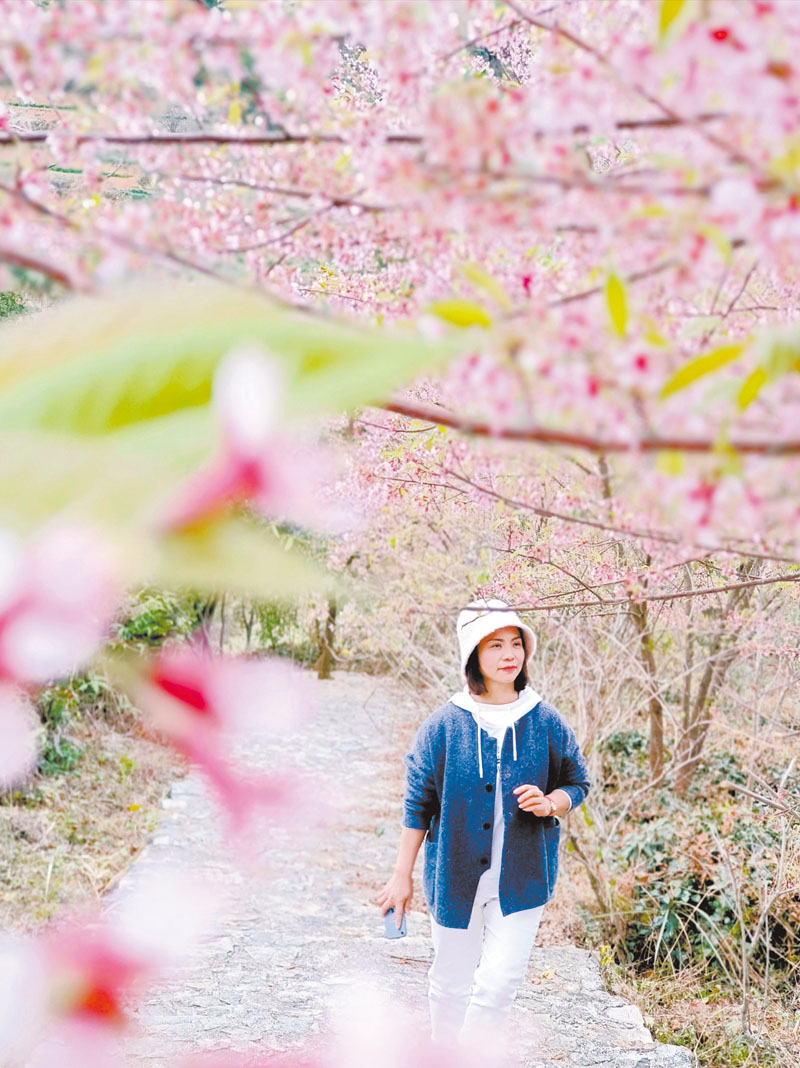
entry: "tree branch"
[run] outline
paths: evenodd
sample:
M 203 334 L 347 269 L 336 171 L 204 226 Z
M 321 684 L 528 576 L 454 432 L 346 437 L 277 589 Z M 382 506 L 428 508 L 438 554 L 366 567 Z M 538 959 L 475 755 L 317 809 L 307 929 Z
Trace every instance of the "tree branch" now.
M 141 134 L 128 134 L 116 131 L 74 132 L 63 131 L 77 146 L 89 143 L 101 143 L 135 145 L 159 145 L 163 144 L 196 145 L 213 144 L 217 145 L 236 144 L 247 146 L 272 146 L 284 144 L 349 143 L 350 138 L 343 134 L 316 132 L 304 134 L 287 131 L 242 134 L 215 132 L 152 132 Z M 730 117 L 725 113 L 712 111 L 684 117 L 671 114 L 632 119 L 622 119 L 611 122 L 608 128 L 622 131 L 651 128 L 665 129 L 703 124 Z M 14 128 L 10 131 L 0 131 L 0 144 L 35 143 L 46 141 L 55 130 L 27 130 Z M 562 129 L 538 128 L 530 131 L 529 137 L 537 140 L 549 137 L 597 133 L 598 128 L 584 121 Z M 385 145 L 424 145 L 427 140 L 426 135 L 413 133 L 387 133 L 384 137 Z
M 562 431 L 554 428 L 539 426 L 497 428 L 479 420 L 457 417 L 443 409 L 396 399 L 376 405 L 385 410 L 417 419 L 447 426 L 466 434 L 518 441 L 527 441 L 550 445 L 576 447 L 595 453 L 621 453 L 632 454 L 665 450 L 693 453 L 712 453 L 718 444 L 712 438 L 689 438 L 646 435 L 634 442 L 596 437 L 575 431 Z M 800 438 L 780 440 L 732 440 L 729 447 L 740 453 L 779 456 L 800 455 Z
M 0 260 L 17 267 L 36 271 L 69 289 L 77 291 L 91 291 L 94 287 L 88 282 L 80 281 L 62 267 L 5 244 L 0 244 Z

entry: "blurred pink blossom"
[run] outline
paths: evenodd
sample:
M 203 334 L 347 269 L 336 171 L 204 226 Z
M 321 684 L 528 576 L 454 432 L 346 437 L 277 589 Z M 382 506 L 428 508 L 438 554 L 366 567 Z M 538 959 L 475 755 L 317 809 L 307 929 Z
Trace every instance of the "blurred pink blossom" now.
M 33 765 L 37 749 L 35 735 L 36 717 L 21 691 L 76 672 L 89 659 L 104 638 L 117 594 L 111 559 L 104 543 L 91 529 L 75 524 L 62 524 L 43 529 L 26 544 L 8 530 L 0 530 L 0 790 L 22 779 Z
M 270 1052 L 262 1054 L 248 1054 L 231 1051 L 216 1051 L 190 1055 L 175 1062 L 172 1068 L 329 1068 L 328 1062 L 318 1056 L 309 1056 L 304 1053 L 291 1053 L 277 1054 Z
M 382 986 L 364 977 L 354 976 L 334 999 L 331 1011 L 331 1021 L 334 1031 L 334 1044 L 328 1059 L 329 1068 L 359 1068 L 376 1065 L 386 1068 L 484 1068 L 493 1062 L 488 1054 L 495 1036 L 487 1036 L 487 1047 L 481 1050 L 461 1044 L 455 1039 L 448 1043 L 432 1041 L 427 1013 L 417 1014 Z
M 302 438 L 299 432 L 283 433 L 276 432 L 285 390 L 285 376 L 282 364 L 258 345 L 242 345 L 232 350 L 218 368 L 213 384 L 212 405 L 221 428 L 220 453 L 181 486 L 158 519 L 159 528 L 175 532 L 214 518 L 235 503 L 249 502 L 262 514 L 318 529 L 335 528 L 341 519 L 332 506 L 320 506 L 320 489 L 335 477 L 331 451 Z
M 218 795 L 234 835 L 243 832 L 249 816 L 259 809 L 277 809 L 283 816 L 304 814 L 311 804 L 304 800 L 298 777 L 289 773 L 252 773 L 234 759 L 234 748 L 246 745 L 263 733 L 287 733 L 304 723 L 313 702 L 302 671 L 290 664 L 274 660 L 214 659 L 196 646 L 177 646 L 161 650 L 151 662 L 137 697 L 153 728 L 164 734 L 178 750 L 198 765 Z
M 0 678 L 24 684 L 41 684 L 73 673 L 89 659 L 105 636 L 118 591 L 113 576 L 112 560 L 104 543 L 90 528 L 75 524 L 49 526 L 41 531 L 26 545 L 8 531 L 0 531 Z
M 35 729 L 37 721 L 33 707 L 18 690 L 7 684 L 0 684 L 0 791 L 8 788 L 25 777 L 32 767 L 37 755 Z
M 0 939 L 0 1063 L 24 1063 L 27 1068 L 59 1068 L 80 1063 L 81 1068 L 105 1068 L 118 1062 L 115 1054 L 119 1037 L 133 1025 L 128 1009 L 147 983 L 163 973 L 191 949 L 211 923 L 217 904 L 195 875 L 164 869 L 150 873 L 141 884 L 101 917 L 93 907 L 79 910 L 35 936 Z

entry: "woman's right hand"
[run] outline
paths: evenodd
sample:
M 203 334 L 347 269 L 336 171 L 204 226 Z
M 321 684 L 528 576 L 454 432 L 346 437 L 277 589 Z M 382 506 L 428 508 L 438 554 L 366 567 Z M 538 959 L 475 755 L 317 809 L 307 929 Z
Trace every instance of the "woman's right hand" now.
M 409 875 L 405 875 L 395 872 L 386 883 L 378 896 L 377 901 L 383 916 L 392 907 L 395 911 L 395 923 L 398 930 L 401 924 L 403 915 L 407 910 L 406 906 L 410 906 L 413 895 L 413 878 Z

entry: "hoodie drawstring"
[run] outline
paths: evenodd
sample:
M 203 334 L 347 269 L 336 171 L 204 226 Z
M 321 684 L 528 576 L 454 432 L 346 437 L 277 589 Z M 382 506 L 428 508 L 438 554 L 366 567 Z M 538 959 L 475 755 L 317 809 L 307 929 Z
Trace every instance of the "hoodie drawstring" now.
M 481 745 L 481 735 L 480 712 L 478 711 L 476 715 L 477 743 L 479 770 L 479 778 L 483 780 L 482 746 Z M 516 725 L 516 721 L 511 724 L 512 732 L 512 738 L 513 760 L 517 762 Z

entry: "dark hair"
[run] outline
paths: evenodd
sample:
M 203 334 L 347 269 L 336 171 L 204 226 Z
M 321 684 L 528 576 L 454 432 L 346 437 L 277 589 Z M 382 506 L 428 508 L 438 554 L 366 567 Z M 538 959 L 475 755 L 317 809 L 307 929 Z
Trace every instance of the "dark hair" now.
M 484 677 L 479 665 L 478 650 L 477 644 L 468 658 L 465 668 L 465 673 L 469 691 L 478 695 L 486 694 L 487 690 Z M 521 692 L 528 683 L 527 666 L 528 651 L 525 635 L 521 627 L 516 627 L 523 644 L 525 655 L 521 669 L 514 681 L 514 687 L 517 692 Z

